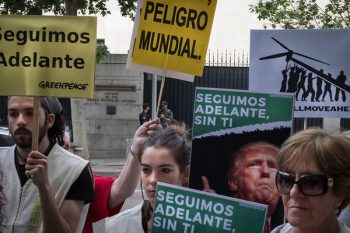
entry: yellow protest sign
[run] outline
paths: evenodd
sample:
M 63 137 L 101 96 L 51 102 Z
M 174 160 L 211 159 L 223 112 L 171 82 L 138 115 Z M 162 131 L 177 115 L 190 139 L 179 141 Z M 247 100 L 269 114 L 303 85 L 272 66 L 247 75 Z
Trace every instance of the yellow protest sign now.
M 214 16 L 217 0 L 143 0 L 139 17 L 137 33 L 133 44 L 132 59 L 132 63 L 140 64 L 193 75 L 202 76 L 208 44 Z
M 61 97 L 67 97 L 90 98 L 94 97 L 94 85 L 96 50 L 96 28 L 97 22 L 96 17 L 88 16 L 31 16 L 9 15 L 0 15 L 0 70 L 1 76 L 0 95 L 54 96 Z

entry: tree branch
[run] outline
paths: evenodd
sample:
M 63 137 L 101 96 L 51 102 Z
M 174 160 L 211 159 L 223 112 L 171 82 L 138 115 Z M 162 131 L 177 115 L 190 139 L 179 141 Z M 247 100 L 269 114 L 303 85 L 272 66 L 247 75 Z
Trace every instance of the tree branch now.
M 344 22 L 347 28 L 349 28 L 349 24 L 343 16 L 341 12 L 339 10 L 339 4 L 337 5 L 336 6 L 333 2 L 333 0 L 330 0 L 330 4 L 332 5 L 334 10 L 335 10 L 335 13 L 339 15 L 342 20 L 342 22 Z

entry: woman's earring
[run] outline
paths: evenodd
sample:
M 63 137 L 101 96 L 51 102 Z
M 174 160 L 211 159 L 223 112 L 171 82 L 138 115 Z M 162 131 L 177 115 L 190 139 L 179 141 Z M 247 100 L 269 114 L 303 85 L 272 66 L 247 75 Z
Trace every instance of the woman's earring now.
M 336 208 L 335 211 L 336 216 L 339 216 L 340 212 L 339 208 Z

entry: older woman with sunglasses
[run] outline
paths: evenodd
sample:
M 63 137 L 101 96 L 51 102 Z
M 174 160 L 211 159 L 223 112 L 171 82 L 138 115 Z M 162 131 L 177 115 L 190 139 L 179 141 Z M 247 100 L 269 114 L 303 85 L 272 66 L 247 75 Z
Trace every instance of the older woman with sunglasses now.
M 337 216 L 340 212 L 350 201 L 350 139 L 343 134 L 339 133 L 330 133 L 320 129 L 312 128 L 297 133 L 293 135 L 283 143 L 277 158 L 277 165 L 276 184 L 279 191 L 282 195 L 287 223 L 276 228 L 271 233 L 275 233 L 350 233 L 350 228 L 342 222 L 337 220 Z

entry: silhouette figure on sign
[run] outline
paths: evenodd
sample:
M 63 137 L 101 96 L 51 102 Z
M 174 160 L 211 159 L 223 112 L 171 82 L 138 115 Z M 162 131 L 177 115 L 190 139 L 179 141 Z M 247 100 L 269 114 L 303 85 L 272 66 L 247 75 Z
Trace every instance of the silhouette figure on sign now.
M 338 86 L 336 89 L 335 98 L 334 96 L 335 101 L 338 101 L 339 99 L 339 95 L 341 92 L 343 102 L 347 101 L 346 100 L 346 98 L 345 91 L 340 89 Z M 340 73 L 337 77 L 336 80 L 337 82 L 342 84 L 344 85 L 346 80 L 346 76 L 344 75 L 344 71 L 340 71 Z
M 331 83 L 327 81 L 325 81 L 324 92 L 323 91 L 322 101 L 326 101 L 324 100 L 327 93 L 329 94 L 330 101 L 334 101 L 332 100 L 332 96 Z M 328 74 L 329 78 L 332 78 L 332 76 L 329 72 Z
M 296 67 L 294 66 L 295 67 L 291 67 L 290 70 L 289 74 L 288 83 L 287 92 L 291 93 L 295 92 L 293 90 L 293 83 L 295 79 L 296 73 Z
M 296 95 L 296 100 L 298 100 L 298 97 L 301 90 L 303 91 L 302 94 L 302 96 L 304 96 L 306 92 L 305 84 L 306 76 L 307 78 L 306 74 L 306 70 L 304 69 L 302 69 L 300 80 L 298 83 Z M 303 98 L 302 99 L 303 101 Z
M 323 102 L 327 94 L 328 94 L 331 101 L 333 101 L 332 96 L 332 90 L 331 88 L 333 84 L 337 90 L 334 97 L 337 102 L 341 93 L 343 102 L 346 102 L 346 97 L 345 92 L 350 93 L 350 86 L 345 84 L 346 78 L 342 70 L 336 79 L 333 79 L 331 74 L 326 75 L 323 70 L 319 70 L 293 57 L 295 55 L 296 55 L 328 65 L 329 64 L 320 60 L 298 53 L 290 49 L 272 36 L 271 38 L 282 47 L 288 51 L 259 58 L 259 60 L 265 60 L 278 58 L 285 57 L 287 64 L 291 61 L 295 62 L 294 63 L 294 67 L 290 68 L 287 82 L 288 86 L 286 87 L 286 80 L 285 76 L 288 70 L 282 71 L 283 79 L 281 85 L 280 92 L 284 92 L 285 88 L 286 88 L 286 92 L 297 93 L 297 96 L 302 89 L 303 81 L 298 79 L 302 79 L 304 77 L 300 77 L 301 68 L 296 66 L 298 65 L 311 72 L 310 75 L 314 74 L 317 76 L 314 78 L 310 77 L 310 80 L 308 80 L 308 89 L 306 92 L 307 94 L 303 100 L 306 100 L 307 96 L 311 93 L 311 100 L 314 101 L 314 100 L 318 101 L 322 94 L 322 100 Z M 316 87 L 316 94 L 313 86 L 313 79 L 317 78 Z M 324 89 L 322 92 L 322 85 L 325 81 Z
M 302 101 L 303 100 L 305 101 L 307 97 L 308 97 L 310 93 L 311 95 L 311 101 L 314 102 L 315 96 L 315 92 L 313 88 L 313 79 L 314 79 L 317 77 L 313 78 L 312 76 L 312 72 L 309 72 L 308 76 L 308 80 L 307 91 L 304 93 Z
M 322 77 L 321 79 L 318 75 L 316 78 L 316 85 L 317 87 L 316 92 L 316 96 L 315 100 L 318 102 L 320 101 L 319 99 L 321 96 L 323 92 L 322 91 L 322 86 L 323 82 Z M 323 73 L 323 69 L 322 69 L 319 71 Z
M 287 71 L 285 68 L 283 71 L 282 69 L 282 74 L 283 78 L 281 84 L 280 92 L 286 92 L 287 80 L 288 74 L 287 76 Z

